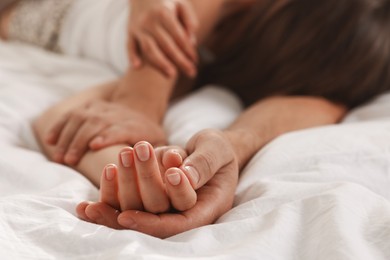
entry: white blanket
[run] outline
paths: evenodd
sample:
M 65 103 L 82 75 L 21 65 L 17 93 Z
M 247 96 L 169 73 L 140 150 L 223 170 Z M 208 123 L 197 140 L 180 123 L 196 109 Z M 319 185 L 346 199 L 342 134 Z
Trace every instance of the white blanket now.
M 256 155 L 242 173 L 236 194 L 235 207 L 219 219 L 216 224 L 203 227 L 163 240 L 132 231 L 119 231 L 81 221 L 75 215 L 74 209 L 78 202 L 85 200 L 96 200 L 98 192 L 86 179 L 72 169 L 48 161 L 40 151 L 30 127 L 30 122 L 45 109 L 59 100 L 88 87 L 115 78 L 115 74 L 103 65 L 68 57 L 57 56 L 25 46 L 11 45 L 0 42 L 0 259 L 191 259 L 336 259 L 386 260 L 390 258 L 390 95 L 384 95 L 374 102 L 351 113 L 343 124 L 291 133 L 276 139 Z M 203 128 L 212 127 L 222 128 L 230 123 L 241 110 L 239 101 L 232 94 L 217 88 L 207 88 L 172 106 L 167 116 L 164 124 L 172 143 L 182 144 L 194 133 Z

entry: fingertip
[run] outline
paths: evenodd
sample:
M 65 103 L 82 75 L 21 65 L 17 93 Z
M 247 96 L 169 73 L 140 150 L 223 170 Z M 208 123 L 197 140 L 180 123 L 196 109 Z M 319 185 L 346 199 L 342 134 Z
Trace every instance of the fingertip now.
M 47 134 L 47 135 L 45 139 L 46 143 L 50 145 L 55 145 L 56 143 L 56 139 L 55 134 L 51 133 Z
M 165 153 L 164 154 L 162 160 L 163 166 L 167 169 L 174 167 L 180 167 L 180 166 L 183 162 L 183 158 L 181 154 L 177 150 L 173 149 L 174 150 L 170 150 Z
M 177 168 L 172 168 L 168 169 L 165 175 L 167 180 L 166 183 L 168 183 L 173 186 L 178 186 L 181 182 L 182 178 L 180 170 Z
M 139 69 L 141 67 L 142 63 L 138 58 L 132 58 L 132 68 L 137 69 Z
M 95 138 L 89 143 L 89 147 L 92 149 L 97 149 L 101 148 L 104 144 L 104 138 L 101 136 L 99 136 Z

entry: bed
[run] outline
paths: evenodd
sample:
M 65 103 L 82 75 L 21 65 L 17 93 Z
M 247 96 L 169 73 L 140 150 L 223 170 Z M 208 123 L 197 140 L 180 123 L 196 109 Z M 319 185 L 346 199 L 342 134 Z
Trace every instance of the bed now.
M 199 228 L 162 240 L 132 231 L 119 231 L 78 220 L 75 214 L 75 207 L 79 201 L 97 199 L 98 191 L 87 179 L 68 167 L 51 162 L 40 151 L 30 126 L 31 121 L 47 108 L 64 98 L 93 85 L 115 78 L 115 71 L 100 63 L 52 54 L 26 46 L 0 42 L 0 259 L 261 259 L 318 259 L 389 260 L 390 254 L 390 94 L 383 95 L 370 103 L 351 112 L 340 125 L 322 127 L 286 134 L 275 140 L 259 151 L 242 172 L 236 193 L 234 208 L 221 217 L 215 224 Z M 183 144 L 194 133 L 202 129 L 212 127 L 222 128 L 228 125 L 243 108 L 235 96 L 216 86 L 207 86 L 189 97 L 171 105 L 164 123 L 171 144 Z

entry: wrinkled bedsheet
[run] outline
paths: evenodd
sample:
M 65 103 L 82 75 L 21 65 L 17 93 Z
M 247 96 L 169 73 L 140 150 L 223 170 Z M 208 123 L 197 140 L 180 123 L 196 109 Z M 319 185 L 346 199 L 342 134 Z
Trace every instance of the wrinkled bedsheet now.
M 243 171 L 236 194 L 234 208 L 219 219 L 216 224 L 202 227 L 162 240 L 132 231 L 119 231 L 81 221 L 75 215 L 74 207 L 82 200 L 95 200 L 99 192 L 89 181 L 72 169 L 49 161 L 40 151 L 30 127 L 31 121 L 51 105 L 83 89 L 116 77 L 113 71 L 101 64 L 47 53 L 30 47 L 0 43 L 0 259 L 239 259 L 321 259 L 386 260 L 390 258 L 390 95 L 384 95 L 369 104 L 351 112 L 342 124 L 300 131 L 284 135 L 270 143 L 255 156 Z M 234 95 L 216 87 L 209 86 L 172 105 L 164 123 L 171 143 L 182 144 L 194 133 L 208 127 L 224 128 L 241 112 L 241 104 Z

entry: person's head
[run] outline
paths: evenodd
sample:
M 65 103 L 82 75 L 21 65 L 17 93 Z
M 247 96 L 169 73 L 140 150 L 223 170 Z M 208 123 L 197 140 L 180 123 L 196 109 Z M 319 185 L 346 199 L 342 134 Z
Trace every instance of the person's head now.
M 244 101 L 251 104 L 262 97 L 270 95 L 307 95 L 322 96 L 336 102 L 352 107 L 362 104 L 377 95 L 390 89 L 390 0 L 254 0 L 252 6 L 221 22 L 216 31 L 220 42 L 227 41 L 224 48 L 219 48 L 217 61 L 205 68 L 206 78 L 212 82 L 229 86 L 240 94 Z

